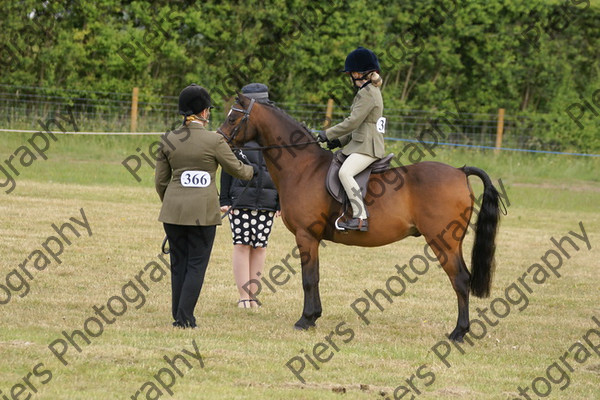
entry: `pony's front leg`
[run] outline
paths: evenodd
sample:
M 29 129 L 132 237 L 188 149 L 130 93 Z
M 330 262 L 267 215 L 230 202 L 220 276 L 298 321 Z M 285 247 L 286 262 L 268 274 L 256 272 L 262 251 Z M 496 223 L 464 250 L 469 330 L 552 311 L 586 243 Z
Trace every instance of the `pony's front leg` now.
M 302 280 L 304 295 L 304 306 L 302 316 L 295 324 L 295 329 L 305 330 L 315 325 L 316 320 L 321 316 L 322 310 L 319 292 L 319 268 L 318 251 L 319 241 L 307 233 L 297 233 L 296 240 L 301 256 L 302 276 Z

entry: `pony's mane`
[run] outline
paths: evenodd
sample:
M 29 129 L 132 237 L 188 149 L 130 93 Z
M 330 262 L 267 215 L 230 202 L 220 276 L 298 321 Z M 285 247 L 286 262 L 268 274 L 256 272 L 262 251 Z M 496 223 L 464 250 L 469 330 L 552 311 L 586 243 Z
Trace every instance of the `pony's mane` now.
M 274 104 L 275 103 L 269 102 L 271 103 L 259 103 L 262 105 L 272 109 L 276 112 L 282 114 L 285 119 L 292 124 L 298 127 L 306 134 L 312 139 L 314 140 L 314 137 L 311 131 L 305 124 L 298 121 L 292 117 L 284 110 Z

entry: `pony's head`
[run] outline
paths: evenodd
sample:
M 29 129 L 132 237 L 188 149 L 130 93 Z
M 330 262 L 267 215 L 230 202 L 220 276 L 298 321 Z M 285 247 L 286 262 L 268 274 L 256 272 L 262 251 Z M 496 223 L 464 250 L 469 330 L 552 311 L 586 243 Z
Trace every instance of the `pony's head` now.
M 227 142 L 231 145 L 239 146 L 251 140 L 256 139 L 257 133 L 256 128 L 253 122 L 252 111 L 255 107 L 259 107 L 256 101 L 238 93 L 236 101 L 232 106 L 224 122 L 217 130 L 217 132 L 224 136 Z

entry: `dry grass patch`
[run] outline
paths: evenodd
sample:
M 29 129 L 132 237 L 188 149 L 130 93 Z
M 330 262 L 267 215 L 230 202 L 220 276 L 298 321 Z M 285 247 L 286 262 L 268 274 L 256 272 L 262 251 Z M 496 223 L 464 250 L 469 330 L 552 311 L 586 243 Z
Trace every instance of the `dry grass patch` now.
M 173 386 L 175 399 L 282 399 L 368 399 L 394 397 L 392 392 L 425 365 L 423 372 L 431 372 L 436 379 L 412 378 L 420 399 L 504 399 L 517 394 L 517 385 L 529 385 L 592 326 L 591 315 L 599 316 L 597 278 L 600 272 L 600 214 L 589 205 L 590 199 L 600 204 L 598 191 L 587 192 L 586 202 L 564 201 L 572 195 L 567 188 L 523 187 L 507 184 L 512 203 L 500 226 L 496 273 L 491 299 L 471 299 L 471 318 L 476 317 L 476 308 L 489 307 L 490 301 L 499 296 L 552 246 L 550 237 L 560 238 L 583 222 L 593 249 L 583 248 L 563 263 L 561 278 L 552 277 L 528 295 L 529 305 L 522 311 L 514 310 L 472 347 L 464 343 L 464 356 L 455 347 L 448 357 L 449 369 L 430 349 L 455 327 L 456 299 L 445 273 L 434 265 L 391 304 L 382 298 L 383 312 L 372 305 L 367 326 L 349 306 L 365 292 L 383 288 L 388 277 L 396 273 L 394 265 L 407 263 L 412 255 L 423 252 L 423 239 L 411 238 L 387 247 L 372 249 L 353 248 L 329 243 L 321 251 L 321 290 L 324 312 L 316 329 L 300 333 L 291 328 L 303 309 L 300 270 L 273 293 L 263 286 L 262 309 L 249 312 L 235 308 L 237 297 L 230 264 L 231 245 L 228 225 L 218 228 L 214 249 L 197 310 L 200 329 L 182 331 L 171 328 L 169 276 L 157 282 L 149 281 L 143 300 L 133 304 L 88 345 L 80 339 L 81 353 L 70 347 L 65 357 L 70 364 L 64 367 L 47 348 L 66 331 L 82 329 L 85 321 L 95 313 L 92 307 L 105 305 L 110 297 L 119 294 L 124 285 L 157 256 L 164 233 L 157 220 L 159 201 L 150 187 L 119 187 L 45 183 L 21 180 L 17 191 L 2 200 L 0 282 L 49 236 L 55 234 L 51 224 L 61 224 L 85 211 L 93 233 L 91 237 L 84 233 L 63 250 L 61 265 L 53 261 L 42 271 L 33 271 L 29 294 L 22 298 L 15 294 L 8 304 L 0 305 L 0 351 L 4 360 L 0 367 L 0 389 L 5 395 L 41 362 L 53 378 L 30 376 L 38 392 L 31 399 L 86 399 L 129 398 L 165 364 L 163 356 L 173 356 L 197 343 L 206 367 L 189 369 Z M 302 375 L 307 383 L 302 385 L 285 365 L 290 358 L 308 353 L 342 322 L 353 331 L 353 338 L 335 336 L 339 350 L 317 370 L 308 363 Z M 553 398 L 587 399 L 600 397 L 598 385 L 600 358 L 594 353 L 585 364 L 576 364 L 564 392 L 553 386 Z M 292 236 L 277 219 L 269 247 L 266 269 L 278 264 L 296 246 Z M 464 253 L 469 260 L 472 235 L 468 235 Z

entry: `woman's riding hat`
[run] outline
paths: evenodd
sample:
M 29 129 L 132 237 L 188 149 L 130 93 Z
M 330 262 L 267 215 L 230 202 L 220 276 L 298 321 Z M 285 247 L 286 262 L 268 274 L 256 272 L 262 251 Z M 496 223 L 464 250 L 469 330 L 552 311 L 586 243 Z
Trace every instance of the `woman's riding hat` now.
M 379 63 L 377 57 L 374 52 L 366 48 L 362 47 L 358 47 L 358 48 L 349 53 L 345 61 L 345 67 L 343 72 L 349 73 L 350 72 L 362 72 L 362 73 L 374 71 L 380 72 L 380 68 Z
M 206 89 L 196 84 L 191 84 L 182 90 L 179 96 L 179 113 L 185 116 L 188 116 L 193 114 L 197 114 L 207 108 L 213 108 L 210 96 Z

